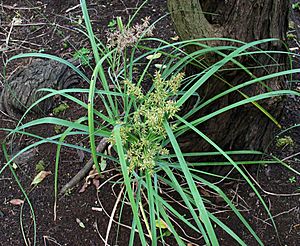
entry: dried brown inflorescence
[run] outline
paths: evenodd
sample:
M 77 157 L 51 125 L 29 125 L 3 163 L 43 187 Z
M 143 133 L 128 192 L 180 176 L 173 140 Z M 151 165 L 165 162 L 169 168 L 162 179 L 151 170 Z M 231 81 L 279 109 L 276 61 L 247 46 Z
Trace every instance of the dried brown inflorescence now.
M 153 36 L 153 32 L 154 26 L 150 24 L 150 17 L 147 17 L 143 19 L 141 24 L 137 24 L 132 27 L 126 27 L 122 29 L 124 30 L 117 30 L 113 32 L 108 31 L 107 34 L 107 45 L 110 49 L 111 48 L 117 47 L 118 52 L 123 52 L 125 48 L 130 47 L 137 43 L 143 37 L 148 37 Z

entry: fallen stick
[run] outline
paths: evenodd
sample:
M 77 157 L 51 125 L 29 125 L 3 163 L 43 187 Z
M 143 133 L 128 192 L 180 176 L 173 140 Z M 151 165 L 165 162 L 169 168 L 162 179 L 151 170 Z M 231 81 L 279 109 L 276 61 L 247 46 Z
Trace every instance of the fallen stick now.
M 92 167 L 94 163 L 92 158 L 89 159 L 89 160 L 77 174 L 65 185 L 64 185 L 59 194 L 62 195 L 67 191 L 72 188 L 84 178 L 88 173 Z M 108 138 L 103 138 L 100 142 L 96 148 L 96 151 L 99 152 L 104 152 L 108 144 L 107 139 Z

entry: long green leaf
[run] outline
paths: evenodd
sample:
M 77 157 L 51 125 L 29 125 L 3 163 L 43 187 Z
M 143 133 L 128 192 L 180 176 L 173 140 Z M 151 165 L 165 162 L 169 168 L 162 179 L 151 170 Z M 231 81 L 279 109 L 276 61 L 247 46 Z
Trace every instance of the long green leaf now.
M 216 144 L 209 138 L 199 130 L 190 123 L 186 121 L 182 118 L 178 116 L 176 116 L 179 120 L 188 126 L 189 128 L 195 132 L 204 139 L 225 157 L 239 172 L 247 182 L 252 189 L 255 193 L 261 202 L 269 216 L 275 229 L 277 234 L 278 234 L 277 228 L 275 222 L 269 209 L 265 202 L 261 196 L 258 191 L 252 183 L 250 179 L 248 177 L 236 163 Z
M 16 59 L 32 57 L 44 58 L 54 60 L 66 65 L 69 67 L 79 75 L 87 82 L 89 83 L 89 80 L 85 74 L 80 71 L 80 69 L 79 69 L 69 61 L 61 58 L 54 55 L 39 53 L 24 53 L 26 54 L 22 54 L 16 55 L 12 57 L 7 60 L 6 65 L 11 61 Z
M 206 241 L 206 243 L 214 245 L 219 245 L 218 240 L 210 220 L 208 215 L 208 211 L 206 209 L 202 199 L 198 191 L 195 183 L 183 156 L 177 141 L 173 133 L 171 128 L 167 122 L 164 122 L 164 126 L 171 143 L 176 154 L 188 184 L 197 206 L 199 210 L 200 215 L 206 229 L 206 231 L 207 235 L 210 240 L 210 242 Z
M 136 222 L 139 233 L 139 235 L 142 245 L 145 246 L 147 245 L 140 219 L 138 213 L 138 207 L 136 203 L 133 195 L 133 191 L 131 187 L 131 183 L 130 178 L 128 174 L 128 169 L 123 148 L 122 143 L 120 132 L 121 125 L 116 125 L 113 131 L 113 132 L 116 142 L 117 152 L 118 154 L 123 176 L 124 177 L 124 181 L 131 206 L 135 221 Z
M 29 205 L 32 218 L 33 222 L 33 234 L 34 232 L 33 239 L 33 246 L 35 246 L 37 241 L 37 228 L 36 219 L 33 206 L 28 196 L 19 179 L 14 169 L 11 164 L 12 160 L 9 157 L 5 144 L 2 144 L 2 148 L 4 155 L 5 158 L 12 174 L 16 182 Z M 22 215 L 21 217 L 21 222 L 22 220 Z M 1 170 L 0 173 L 1 175 Z M 25 237 L 24 240 L 26 239 Z

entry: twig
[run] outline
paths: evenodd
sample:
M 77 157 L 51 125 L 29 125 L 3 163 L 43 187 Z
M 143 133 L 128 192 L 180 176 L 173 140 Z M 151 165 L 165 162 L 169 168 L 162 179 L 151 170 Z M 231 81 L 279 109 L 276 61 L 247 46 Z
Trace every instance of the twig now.
M 111 217 L 104 207 L 100 199 L 99 194 L 99 189 L 96 193 L 98 204 L 99 202 L 99 206 L 103 209 L 102 210 L 107 217 L 110 218 L 111 218 Z M 130 226 L 122 223 L 118 221 L 113 218 L 112 221 L 118 225 L 130 230 L 130 232 L 133 228 Z M 149 238 L 151 238 L 149 237 L 151 236 L 146 233 L 144 233 L 145 236 Z M 138 229 L 135 229 L 135 232 L 138 233 L 139 233 Z M 103 238 L 101 235 L 101 239 Z M 164 244 L 167 245 L 169 244 Z
M 13 6 L 2 4 L 0 5 L 3 9 L 4 8 L 11 10 L 28 10 L 37 9 L 41 9 L 41 7 L 21 7 Z
M 82 179 L 87 175 L 89 171 L 92 167 L 94 163 L 92 158 L 89 159 L 89 160 L 79 172 L 63 187 L 60 192 L 60 195 L 64 194 L 66 191 L 72 188 L 78 183 L 79 183 L 81 179 Z M 98 145 L 96 149 L 97 152 L 104 152 L 105 148 L 107 147 L 108 143 L 106 138 L 103 138 Z
M 277 217 L 285 214 L 290 213 L 297 209 L 297 205 L 296 207 L 290 209 L 290 210 L 282 212 L 272 216 L 272 219 L 276 218 Z M 263 221 L 266 222 L 270 220 L 271 220 L 271 218 L 268 218 Z
M 247 170 L 245 170 L 248 175 L 252 181 L 256 184 L 261 191 L 268 195 L 270 195 L 280 197 L 285 197 L 300 196 L 300 192 L 294 193 L 276 193 L 270 192 L 266 190 L 264 190 L 257 180 L 251 175 L 250 174 Z
M 18 42 L 22 44 L 21 45 L 24 43 L 32 45 L 39 47 L 41 47 L 44 45 L 40 44 L 39 44 L 23 40 L 15 39 L 11 39 L 7 42 L 9 42 L 9 41 L 17 44 Z M 1 39 L 1 41 L 4 41 L 4 39 Z M 5 39 L 5 41 L 6 43 L 7 39 Z
M 67 13 L 75 9 L 80 7 L 82 5 L 79 4 L 70 8 L 65 11 Z
M 5 41 L 6 47 L 8 47 L 10 37 L 13 29 L 14 23 L 14 21 L 12 21 L 10 27 L 8 34 Z
M 102 236 L 99 230 L 97 221 L 95 221 L 93 225 L 93 226 L 96 230 L 98 235 L 102 241 L 104 244 L 105 242 L 105 240 Z M 108 246 L 110 246 L 109 244 Z
M 115 204 L 111 213 L 109 222 L 107 228 L 105 240 L 105 246 L 106 246 L 110 245 L 108 244 L 108 240 L 109 236 L 113 221 L 113 219 L 117 210 L 117 207 L 121 199 L 121 197 L 124 191 L 124 187 L 122 187 L 122 188 L 115 203 Z
M 57 242 L 56 239 L 53 238 L 49 236 L 43 236 L 44 245 L 47 246 L 47 242 L 52 242 L 57 245 L 59 246 L 63 246 Z
M 287 157 L 285 157 L 285 158 L 281 160 L 283 162 L 292 158 L 296 156 L 300 155 L 300 152 L 299 152 L 297 153 L 296 153 Z
M 47 23 L 42 22 L 38 22 L 36 23 L 15 23 L 14 26 L 17 27 L 33 26 L 39 26 L 50 25 Z M 3 27 L 7 26 L 11 26 L 11 24 L 2 24 Z
M 126 5 L 123 0 L 120 0 L 124 7 L 127 15 L 131 15 L 130 14 Z

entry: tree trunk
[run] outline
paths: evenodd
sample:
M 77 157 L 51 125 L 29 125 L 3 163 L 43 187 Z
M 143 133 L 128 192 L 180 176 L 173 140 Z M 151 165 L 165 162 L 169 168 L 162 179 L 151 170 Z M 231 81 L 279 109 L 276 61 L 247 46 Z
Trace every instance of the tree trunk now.
M 286 34 L 288 19 L 288 0 L 258 0 L 254 1 L 242 0 L 168 0 L 168 5 L 177 33 L 182 40 L 211 37 L 226 37 L 247 42 L 268 38 L 276 38 L 283 40 Z M 269 144 L 273 136 L 274 130 L 277 126 L 264 114 L 256 107 L 252 103 L 230 111 L 206 122 L 204 127 L 201 124 L 200 128 L 221 147 L 227 150 L 234 149 L 243 149 L 264 150 Z M 256 76 L 262 76 L 266 74 L 275 72 L 283 68 L 286 61 L 286 57 L 276 53 L 272 58 L 264 55 L 260 55 L 256 57 L 257 64 L 274 64 L 274 59 L 283 66 L 274 66 L 267 70 L 263 69 L 249 69 Z M 205 98 L 209 98 L 229 88 L 227 84 L 213 77 L 205 86 L 201 88 L 202 93 L 199 91 Z M 196 117 L 207 114 L 215 110 L 240 100 L 244 98 L 238 92 L 224 97 L 213 105 L 211 105 L 200 112 Z M 283 109 L 283 100 L 279 98 L 273 98 L 265 101 L 259 101 L 260 105 L 264 107 L 273 117 L 279 120 Z M 190 151 L 208 150 L 208 145 L 197 137 L 196 139 L 187 134 L 187 138 L 181 139 L 183 147 Z M 251 78 L 244 72 L 236 72 L 230 74 L 225 72 L 222 76 L 232 85 L 236 85 L 247 81 Z M 256 95 L 267 91 L 266 87 L 257 84 L 242 90 L 243 93 L 249 96 Z M 266 85 L 273 90 L 284 89 L 284 82 L 283 78 L 277 78 L 272 80 L 266 81 Z M 278 41 L 279 42 L 267 43 L 259 47 L 268 50 L 283 50 L 282 43 Z M 242 63 L 247 67 L 256 66 L 249 58 L 244 58 L 238 61 Z M 212 45 L 224 44 L 219 41 L 209 44 Z M 196 47 L 190 47 L 192 50 Z

